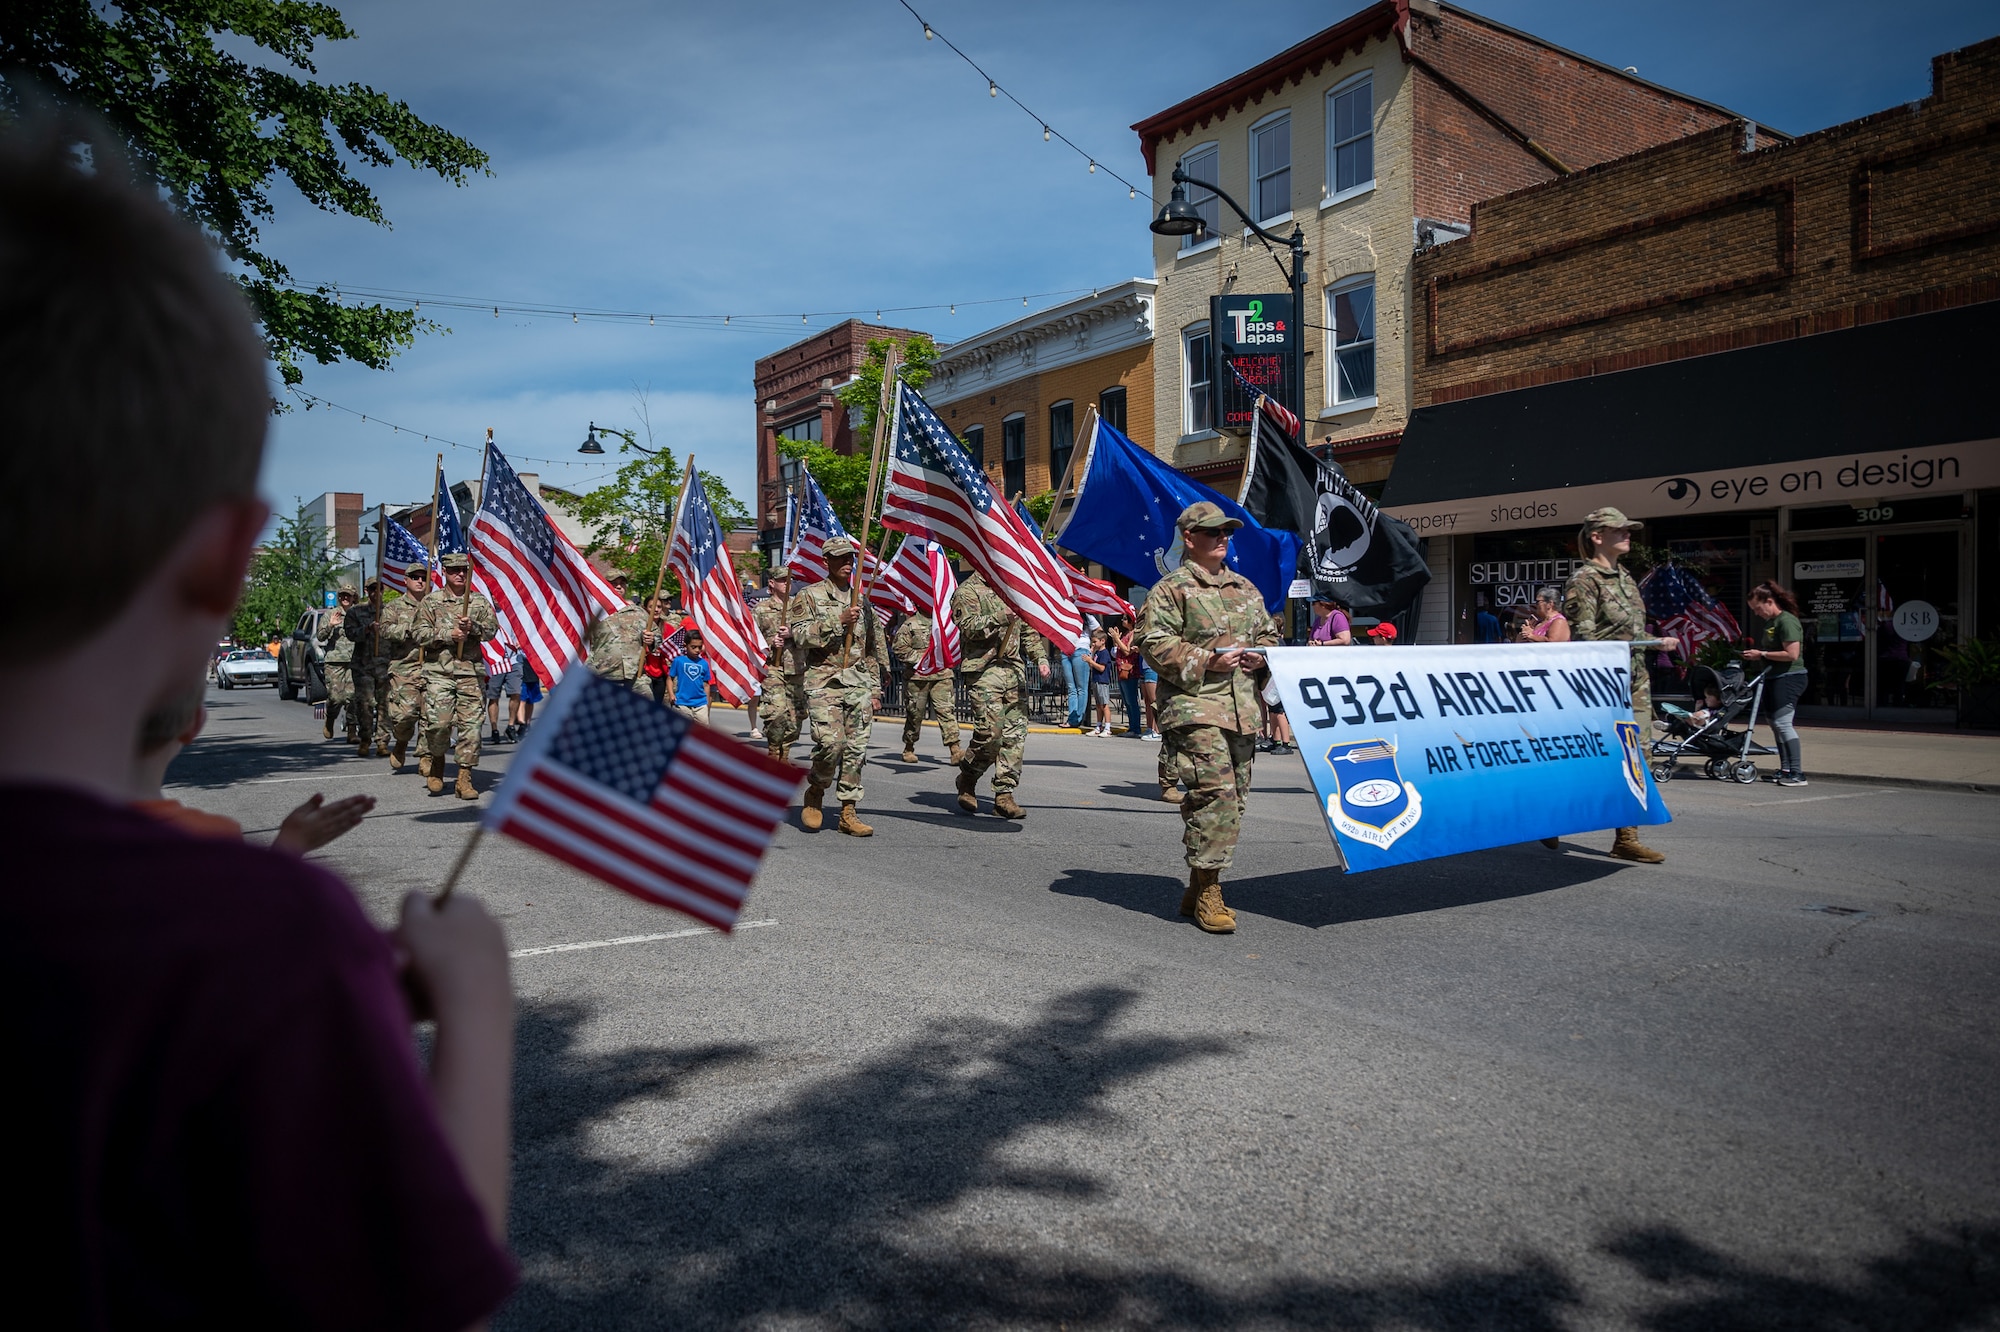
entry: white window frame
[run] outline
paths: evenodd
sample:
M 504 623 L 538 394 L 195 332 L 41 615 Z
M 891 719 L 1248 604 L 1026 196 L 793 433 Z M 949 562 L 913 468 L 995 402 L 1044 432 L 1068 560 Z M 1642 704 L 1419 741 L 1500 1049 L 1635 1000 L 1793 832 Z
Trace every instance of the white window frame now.
M 1216 389 L 1212 379 L 1208 380 L 1211 421 L 1205 426 L 1195 423 L 1193 411 L 1193 359 L 1191 355 L 1191 343 L 1197 338 L 1210 337 L 1211 357 L 1206 360 L 1203 369 L 1212 371 L 1212 354 L 1213 346 L 1211 324 L 1205 319 L 1182 329 L 1183 438 L 1214 433 Z
M 1287 107 L 1263 117 L 1252 125 L 1248 132 L 1249 159 L 1247 165 L 1248 183 L 1253 219 L 1260 225 L 1267 226 L 1289 218 L 1292 211 L 1292 184 L 1290 176 L 1294 166 L 1290 131 L 1291 109 Z M 1269 215 L 1261 215 L 1263 181 L 1280 173 L 1276 171 L 1259 176 L 1259 138 L 1277 126 L 1281 121 L 1286 125 L 1287 149 L 1283 172 L 1286 177 L 1284 206 Z
M 1205 234 L 1191 234 L 1180 237 L 1180 253 L 1184 256 L 1190 253 L 1219 246 L 1221 234 L 1221 200 L 1211 187 L 1191 183 L 1189 187 L 1189 202 L 1198 208 L 1205 204 L 1210 205 L 1215 213 L 1215 224 L 1207 227 Z M 1210 141 L 1194 146 L 1179 156 L 1175 165 L 1185 171 L 1189 160 L 1207 153 L 1214 154 L 1216 165 L 1212 174 L 1217 188 L 1220 184 L 1220 146 L 1218 141 Z M 1195 198 L 1195 189 L 1208 189 L 1208 199 Z
M 1371 290 L 1371 325 L 1380 313 L 1376 303 L 1379 292 L 1375 273 L 1353 274 L 1325 288 L 1323 309 L 1327 336 L 1326 362 L 1328 376 L 1324 386 L 1326 407 L 1321 416 L 1337 416 L 1377 406 L 1379 401 L 1379 329 L 1372 329 L 1366 344 L 1375 363 L 1378 392 L 1344 399 L 1339 396 L 1339 344 L 1333 305 L 1336 297 L 1365 287 Z M 1359 342 L 1347 346 L 1359 346 Z
M 1320 206 L 1326 207 L 1366 194 L 1375 188 L 1373 139 L 1376 131 L 1374 121 L 1375 102 L 1372 94 L 1373 70 L 1366 70 L 1342 81 L 1327 93 L 1325 103 L 1325 197 Z M 1337 143 L 1335 137 L 1335 99 L 1353 92 L 1362 84 L 1370 85 L 1370 108 L 1369 121 L 1365 136 L 1358 134 Z M 1370 153 L 1371 169 L 1369 178 L 1343 190 L 1337 189 L 1337 148 L 1356 141 L 1367 136 L 1371 141 Z

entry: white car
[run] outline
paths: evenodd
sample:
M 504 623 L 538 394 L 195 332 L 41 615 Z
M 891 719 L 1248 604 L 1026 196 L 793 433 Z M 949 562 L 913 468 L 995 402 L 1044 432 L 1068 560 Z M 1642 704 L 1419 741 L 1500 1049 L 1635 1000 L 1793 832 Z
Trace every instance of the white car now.
M 268 651 L 259 648 L 231 652 L 217 663 L 215 672 L 218 685 L 223 689 L 266 685 L 275 687 L 278 683 L 278 664 Z

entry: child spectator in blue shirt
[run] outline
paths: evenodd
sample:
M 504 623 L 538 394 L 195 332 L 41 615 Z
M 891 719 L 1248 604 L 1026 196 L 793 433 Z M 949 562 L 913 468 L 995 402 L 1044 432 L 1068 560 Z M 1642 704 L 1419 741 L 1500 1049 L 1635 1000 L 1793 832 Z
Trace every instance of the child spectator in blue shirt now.
M 673 683 L 675 709 L 703 723 L 709 722 L 708 688 L 712 680 L 712 664 L 705 659 L 705 644 L 700 632 L 690 630 L 685 634 L 682 653 L 674 657 L 669 666 L 669 676 Z

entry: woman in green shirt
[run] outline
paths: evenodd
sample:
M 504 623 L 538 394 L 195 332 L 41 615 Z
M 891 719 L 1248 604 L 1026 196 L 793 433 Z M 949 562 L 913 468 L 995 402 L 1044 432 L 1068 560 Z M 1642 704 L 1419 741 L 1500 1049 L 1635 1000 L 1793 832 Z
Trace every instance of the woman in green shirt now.
M 1765 685 L 1766 704 L 1780 753 L 1780 770 L 1775 781 L 1782 786 L 1806 786 L 1802 772 L 1800 740 L 1794 724 L 1797 705 L 1806 688 L 1808 673 L 1802 658 L 1803 634 L 1798 615 L 1798 602 L 1792 592 L 1774 581 L 1766 581 L 1753 588 L 1748 597 L 1748 608 L 1756 620 L 1749 635 L 1753 646 L 1741 654 L 1746 665 L 1767 665 L 1772 672 Z

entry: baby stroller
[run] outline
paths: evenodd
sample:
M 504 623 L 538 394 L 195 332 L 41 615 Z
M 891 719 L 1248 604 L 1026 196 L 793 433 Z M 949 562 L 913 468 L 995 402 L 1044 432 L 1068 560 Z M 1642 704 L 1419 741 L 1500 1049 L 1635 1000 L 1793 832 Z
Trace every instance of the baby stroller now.
M 1654 705 L 1656 736 L 1651 744 L 1652 774 L 1657 783 L 1671 780 L 1681 759 L 1704 760 L 1703 772 L 1711 779 L 1754 784 L 1759 774 L 1752 757 L 1774 755 L 1775 748 L 1753 742 L 1754 725 L 1761 704 L 1768 668 L 1746 681 L 1739 661 L 1731 661 L 1718 670 L 1697 664 L 1689 671 L 1689 682 L 1697 707 L 1692 711 L 1665 702 Z

